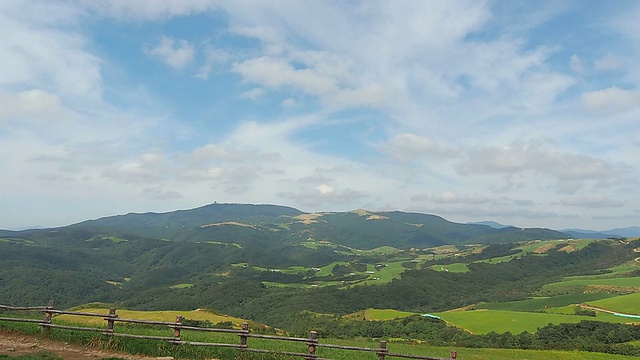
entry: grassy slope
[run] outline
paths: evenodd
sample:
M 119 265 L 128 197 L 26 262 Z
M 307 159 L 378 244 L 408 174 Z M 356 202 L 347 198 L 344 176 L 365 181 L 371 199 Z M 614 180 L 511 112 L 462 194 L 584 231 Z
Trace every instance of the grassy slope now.
M 187 319 L 196 320 L 208 320 L 213 323 L 229 321 L 233 322 L 235 326 L 240 326 L 245 320 L 229 316 L 219 315 L 206 311 L 144 311 L 122 310 L 118 309 L 117 314 L 119 318 L 128 319 L 133 319 L 171 322 L 175 321 L 177 316 L 180 315 Z M 91 317 L 68 315 L 59 315 L 54 318 L 56 321 L 80 323 L 85 325 L 100 326 L 106 324 L 105 319 L 98 317 Z M 81 309 L 82 312 L 102 314 L 108 315 L 108 309 L 94 308 Z
M 476 306 L 477 309 L 499 310 L 514 311 L 541 311 L 546 308 L 559 307 L 575 304 L 580 304 L 585 302 L 594 303 L 598 300 L 614 297 L 617 296 L 613 294 L 597 293 L 593 293 L 591 294 L 573 294 L 556 296 L 552 297 L 536 298 L 520 301 L 483 303 Z
M 622 323 L 628 323 L 629 319 L 620 318 L 610 314 L 603 313 L 599 313 L 596 318 L 590 317 L 572 315 L 541 313 L 524 312 L 493 310 L 476 310 L 474 311 L 453 311 L 438 313 L 434 313 L 444 320 L 454 325 L 468 330 L 476 334 L 482 334 L 494 331 L 498 333 L 503 333 L 508 331 L 515 334 L 525 331 L 534 332 L 540 327 L 544 327 L 550 323 L 554 324 L 567 323 L 577 323 L 583 320 L 595 320 Z
M 606 299 L 595 301 L 590 301 L 589 305 L 627 314 L 640 315 L 640 293 L 633 293 L 633 294 L 618 296 Z
M 469 270 L 466 263 L 452 263 L 454 264 L 442 265 L 433 265 L 429 267 L 432 269 L 438 271 L 447 271 L 457 273 L 461 273 L 468 272 Z

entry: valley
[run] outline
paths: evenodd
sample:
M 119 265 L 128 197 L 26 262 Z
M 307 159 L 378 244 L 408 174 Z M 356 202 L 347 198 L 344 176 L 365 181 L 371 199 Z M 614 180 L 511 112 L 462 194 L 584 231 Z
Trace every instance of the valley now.
M 424 342 L 433 346 L 582 350 L 621 354 L 640 354 L 639 318 L 640 271 L 638 238 L 576 239 L 549 229 L 494 228 L 476 224 L 456 224 L 432 215 L 393 212 L 375 213 L 362 210 L 345 213 L 304 214 L 294 209 L 268 205 L 214 204 L 200 208 L 164 214 L 133 214 L 93 220 L 60 228 L 0 232 L 0 273 L 0 304 L 42 305 L 54 299 L 58 308 L 80 307 L 99 311 L 113 305 L 129 316 L 158 319 L 179 314 L 193 320 L 232 324 L 236 329 L 243 320 L 266 325 L 288 334 L 303 336 L 313 329 L 326 338 L 389 338 Z M 576 344 L 576 339 L 583 338 L 582 326 L 620 334 Z M 574 336 L 549 343 L 544 334 L 565 331 Z

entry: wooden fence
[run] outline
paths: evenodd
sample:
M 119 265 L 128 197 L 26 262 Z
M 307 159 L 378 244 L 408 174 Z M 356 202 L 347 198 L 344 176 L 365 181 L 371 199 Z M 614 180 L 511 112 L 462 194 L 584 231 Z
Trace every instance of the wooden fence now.
M 108 314 L 103 314 L 74 311 L 55 310 L 52 301 L 47 306 L 23 307 L 0 305 L 0 310 L 27 311 L 39 311 L 44 313 L 44 317 L 40 319 L 35 319 L 8 317 L 0 317 L 0 321 L 35 323 L 42 327 L 42 331 L 46 334 L 50 328 L 101 333 L 108 336 L 164 341 L 168 342 L 176 346 L 182 345 L 210 347 L 220 347 L 233 348 L 241 352 L 252 352 L 302 357 L 306 360 L 331 360 L 316 356 L 316 348 L 329 348 L 350 351 L 371 352 L 377 354 L 378 360 L 384 360 L 388 357 L 414 359 L 441 360 L 457 359 L 457 352 L 452 350 L 449 358 L 445 358 L 404 354 L 393 353 L 388 350 L 386 341 L 381 341 L 379 348 L 355 347 L 321 343 L 318 338 L 316 331 L 311 331 L 308 338 L 301 338 L 251 333 L 247 323 L 243 323 L 240 330 L 209 328 L 182 325 L 183 317 L 177 316 L 175 322 L 154 321 L 118 318 L 115 308 L 111 308 Z M 115 322 L 145 325 L 162 325 L 173 329 L 173 336 L 153 336 L 129 334 L 115 331 Z M 185 341 L 180 338 L 182 330 L 201 332 L 212 332 L 237 334 L 239 338 L 239 343 L 217 343 Z M 284 341 L 306 343 L 307 352 L 292 352 L 260 349 L 249 347 L 248 338 L 257 338 L 275 341 Z M 106 328 L 99 328 L 61 325 L 52 323 L 54 314 L 64 314 L 76 316 L 101 317 L 106 321 Z

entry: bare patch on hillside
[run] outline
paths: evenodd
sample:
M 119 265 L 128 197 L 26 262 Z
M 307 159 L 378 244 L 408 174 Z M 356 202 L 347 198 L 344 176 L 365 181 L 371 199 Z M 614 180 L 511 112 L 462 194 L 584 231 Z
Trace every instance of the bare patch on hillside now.
M 577 249 L 574 245 L 570 244 L 559 249 L 560 251 L 571 252 L 577 251 Z
M 540 247 L 532 251 L 532 252 L 536 254 L 540 254 L 545 253 L 552 249 L 556 247 L 556 244 L 548 244 L 546 245 L 540 246 Z
M 293 218 L 306 225 L 307 225 L 319 222 L 315 219 L 322 217 L 323 215 L 324 214 L 317 213 L 313 213 L 311 214 L 304 214 L 298 215 L 294 217 Z
M 420 224 L 408 223 L 404 223 L 407 225 L 417 227 L 423 227 L 424 225 L 425 224 Z
M 366 220 L 380 220 L 389 219 L 389 218 L 385 216 L 379 215 L 377 213 L 368 211 L 363 209 L 358 209 L 350 211 L 360 216 L 367 216 Z
M 460 250 L 454 245 L 443 245 L 437 247 L 429 248 L 432 252 L 433 253 L 437 255 L 455 253 L 456 253 Z
M 256 227 L 252 225 L 236 222 L 231 221 L 229 222 L 223 222 L 211 224 L 203 225 L 200 227 L 203 228 L 215 226 L 233 225 L 235 226 L 246 227 L 254 229 L 256 229 Z

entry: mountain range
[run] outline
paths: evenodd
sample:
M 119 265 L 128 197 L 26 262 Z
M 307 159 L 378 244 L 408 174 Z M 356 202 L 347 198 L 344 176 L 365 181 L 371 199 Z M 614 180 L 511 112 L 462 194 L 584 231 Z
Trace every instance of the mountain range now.
M 0 236 L 23 237 L 36 240 L 45 238 L 49 241 L 82 242 L 98 237 L 113 237 L 124 239 L 138 238 L 196 242 L 203 241 L 214 241 L 245 245 L 296 244 L 310 239 L 330 241 L 337 244 L 364 249 L 371 249 L 388 245 L 401 249 L 434 247 L 447 244 L 498 243 L 518 241 L 571 238 L 567 233 L 541 228 L 519 228 L 508 226 L 498 227 L 482 224 L 464 224 L 452 222 L 435 215 L 395 211 L 377 212 L 362 210 L 343 212 L 306 213 L 291 207 L 271 205 L 227 204 L 214 203 L 197 208 L 163 213 L 132 213 L 85 221 L 68 226 L 50 229 L 35 229 L 19 231 L 0 231 Z

